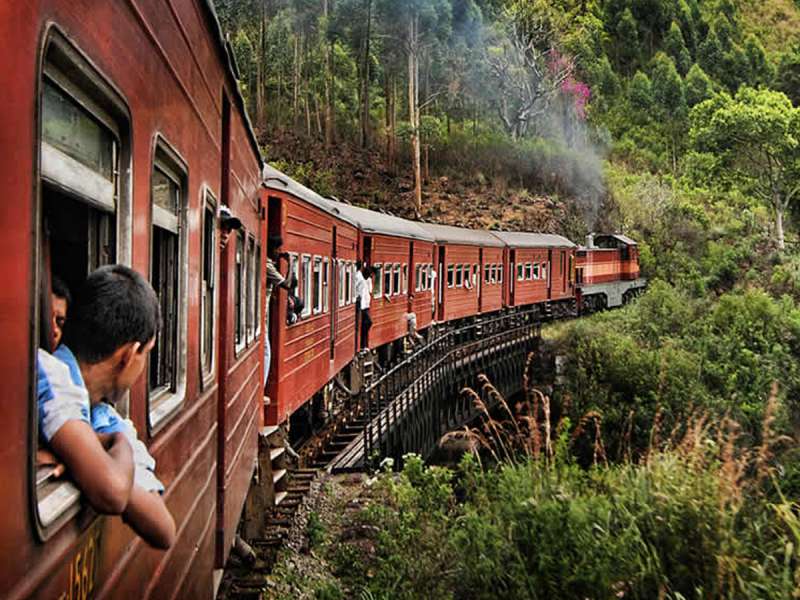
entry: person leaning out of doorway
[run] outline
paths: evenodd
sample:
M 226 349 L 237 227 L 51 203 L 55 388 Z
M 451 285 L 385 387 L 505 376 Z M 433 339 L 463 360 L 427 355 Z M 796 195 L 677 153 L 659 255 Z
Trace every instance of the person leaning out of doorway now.
M 372 276 L 374 271 L 371 266 L 364 264 L 360 269 L 356 271 L 355 282 L 355 287 L 358 317 L 357 322 L 360 323 L 360 348 L 363 353 L 369 348 L 369 331 L 372 325 L 370 313 L 370 306 L 373 290 Z

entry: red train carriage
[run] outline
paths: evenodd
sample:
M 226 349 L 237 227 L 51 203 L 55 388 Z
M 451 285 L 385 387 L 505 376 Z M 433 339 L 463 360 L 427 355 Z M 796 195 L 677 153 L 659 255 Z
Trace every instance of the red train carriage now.
M 411 294 L 413 293 L 413 306 L 418 318 L 418 328 L 426 327 L 430 323 L 432 314 L 430 273 L 433 263 L 433 238 L 416 223 L 390 215 L 333 201 L 334 208 L 342 215 L 358 223 L 360 230 L 360 256 L 363 262 L 373 266 L 376 271 L 373 277 L 373 298 L 369 309 L 373 323 L 369 337 L 369 347 L 378 348 L 404 337 L 407 331 L 407 323 L 404 316 L 412 306 Z
M 495 265 L 501 260 L 504 244 L 489 232 L 465 229 L 449 226 L 424 223 L 419 225 L 433 236 L 437 244 L 436 268 L 438 273 L 437 321 L 446 321 L 468 317 L 479 313 L 483 307 L 484 312 L 491 310 L 496 301 L 497 292 L 491 286 L 483 286 L 483 275 L 485 265 Z M 488 287 L 486 293 L 487 301 L 482 305 L 482 289 Z
M 491 232 L 506 244 L 506 264 L 508 265 L 509 283 L 506 287 L 507 306 L 520 306 L 550 302 L 568 307 L 575 294 L 573 273 L 575 253 L 575 244 L 560 235 L 516 232 Z
M 331 202 L 267 165 L 264 172 L 270 234 L 280 234 L 284 241 L 281 251 L 289 253 L 289 263 L 282 259 L 278 267 L 282 273 L 293 272 L 299 281 L 296 293 L 305 306 L 296 322 L 291 322 L 286 291 L 280 288 L 273 292 L 270 304 L 270 335 L 272 351 L 271 369 L 268 381 L 268 395 L 272 399 L 267 408 L 267 424 L 281 423 L 316 394 L 353 358 L 355 351 L 355 274 L 359 233 L 354 223 L 336 209 Z
M 143 0 L 99 3 L 86 0 L 45 0 L 36 4 L 3 2 L 0 12 L 5 108 L 0 117 L 3 155 L 17 157 L 0 167 L 4 187 L 10 199 L 2 213 L 6 244 L 0 263 L 5 289 L 0 307 L 4 343 L 0 404 L 7 434 L 0 463 L 6 505 L 0 523 L 0 587 L 7 598 L 210 598 L 213 593 L 213 571 L 227 556 L 253 470 L 261 396 L 260 305 L 263 223 L 258 210 L 261 159 L 245 114 L 218 25 L 209 4 L 188 0 Z M 166 486 L 165 500 L 177 523 L 177 541 L 167 553 L 147 548 L 118 517 L 98 517 L 82 505 L 79 491 L 65 479 L 56 479 L 33 463 L 38 441 L 34 384 L 35 354 L 48 314 L 40 314 L 38 298 L 53 273 L 75 286 L 95 267 L 112 262 L 128 264 L 149 277 L 161 298 L 164 323 L 146 375 L 137 382 L 121 412 L 129 416 L 157 461 L 157 474 Z M 221 203 L 230 207 L 244 225 L 220 255 L 216 212 Z
M 577 250 L 576 278 L 582 310 L 591 311 L 603 308 L 620 306 L 642 290 L 646 283 L 644 279 L 640 278 L 638 245 L 635 241 L 623 235 L 615 234 L 589 234 L 586 245 Z

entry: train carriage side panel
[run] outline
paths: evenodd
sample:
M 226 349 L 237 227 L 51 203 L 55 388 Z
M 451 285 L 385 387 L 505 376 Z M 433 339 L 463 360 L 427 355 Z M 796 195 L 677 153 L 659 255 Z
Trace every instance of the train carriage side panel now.
M 366 237 L 371 240 L 371 264 L 380 266 L 373 278 L 373 296 L 370 306 L 370 313 L 373 324 L 369 336 L 369 345 L 374 349 L 403 337 L 407 329 L 404 315 L 408 309 L 408 265 L 410 253 L 410 240 L 393 236 L 372 235 Z
M 500 310 L 503 306 L 503 287 L 505 279 L 503 270 L 504 260 L 504 248 L 484 248 L 482 254 L 482 262 L 479 274 L 479 287 L 481 299 L 480 308 L 480 313 L 488 313 Z
M 418 330 L 423 330 L 430 325 L 434 315 L 434 300 L 435 292 L 432 288 L 430 272 L 435 267 L 435 247 L 433 243 L 420 240 L 415 240 L 413 246 L 413 262 L 409 265 L 410 289 L 413 289 L 414 298 L 411 307 L 416 316 Z
M 186 0 L 169 3 L 151 0 L 135 4 L 53 0 L 32 5 L 7 3 L 0 10 L 0 29 L 7 44 L 2 59 L 20 79 L 9 88 L 3 122 L 3 144 L 14 143 L 5 153 L 26 156 L 38 164 L 37 93 L 41 88 L 38 63 L 47 23 L 54 23 L 53 36 L 63 33 L 62 60 L 79 68 L 60 71 L 71 83 L 68 94 L 86 94 L 101 105 L 112 96 L 121 98 L 122 118 L 110 115 L 122 132 L 120 151 L 120 196 L 116 210 L 115 260 L 129 263 L 141 273 L 149 275 L 152 222 L 151 178 L 157 141 L 174 150 L 186 171 L 182 173 L 185 208 L 184 251 L 187 257 L 181 282 L 186 287 L 184 314 L 185 353 L 180 360 L 185 373 L 181 404 L 148 435 L 147 381 L 144 376 L 131 390 L 129 414 L 157 462 L 157 473 L 167 487 L 165 500 L 176 521 L 179 537 L 167 554 L 149 549 L 117 518 L 93 518 L 87 511 L 45 531 L 46 543 L 37 541 L 31 447 L 29 443 L 33 347 L 30 318 L 34 317 L 33 262 L 16 260 L 2 265 L 2 272 L 16 293 L 3 300 L 4 330 L 9 347 L 29 349 L 6 357 L 3 368 L 30 374 L 23 383 L 6 373 L 2 403 L 15 442 L 7 446 L 0 463 L 5 481 L 19 484 L 9 497 L 0 550 L 19 558 L 0 569 L 0 587 L 11 597 L 58 597 L 69 588 L 70 565 L 77 559 L 96 559 L 90 582 L 97 598 L 120 594 L 141 597 L 211 597 L 212 588 L 213 535 L 216 511 L 214 494 L 217 453 L 217 382 L 213 376 L 201 386 L 198 336 L 202 215 L 206 192 L 220 199 L 221 145 L 221 88 L 233 81 L 216 23 L 206 5 Z M 38 171 L 8 162 L 6 191 L 19 188 L 18 201 L 9 205 L 7 242 L 18 248 L 33 248 L 29 233 L 38 227 L 34 224 Z M 236 176 L 251 196 L 257 188 L 260 159 L 251 134 L 240 126 L 235 133 L 239 156 Z M 238 96 L 233 94 L 233 121 L 240 117 Z M 107 36 L 112 23 L 115 35 Z
M 332 282 L 336 287 L 335 292 L 331 289 L 332 298 L 330 305 L 336 309 L 335 334 L 335 351 L 328 379 L 335 377 L 345 366 L 351 362 L 355 354 L 356 334 L 356 324 L 355 303 L 353 299 L 353 290 L 347 290 L 347 270 L 352 264 L 353 272 L 358 258 L 358 230 L 351 224 L 339 220 L 337 224 L 336 265 L 336 276 L 332 278 Z M 354 281 L 350 281 L 350 286 L 354 286 Z

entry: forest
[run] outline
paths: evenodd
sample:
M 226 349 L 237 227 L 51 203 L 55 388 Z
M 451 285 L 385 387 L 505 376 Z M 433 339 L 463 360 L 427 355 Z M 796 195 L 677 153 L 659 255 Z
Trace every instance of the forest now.
M 800 201 L 800 0 L 216 0 L 217 11 L 235 55 L 244 93 L 267 160 L 321 193 L 404 216 L 467 226 L 559 232 L 579 243 L 589 231 L 618 231 L 638 240 L 649 290 L 627 308 L 545 328 L 545 338 L 566 358 L 564 385 L 547 398 L 538 396 L 529 429 L 520 433 L 495 414 L 472 433 L 493 461 L 469 456 L 455 468 L 429 467 L 410 457 L 402 474 L 379 474 L 356 504 L 339 489 L 307 526 L 314 576 L 303 558 L 291 557 L 277 569 L 275 598 L 800 598 L 800 473 L 796 441 L 800 428 Z

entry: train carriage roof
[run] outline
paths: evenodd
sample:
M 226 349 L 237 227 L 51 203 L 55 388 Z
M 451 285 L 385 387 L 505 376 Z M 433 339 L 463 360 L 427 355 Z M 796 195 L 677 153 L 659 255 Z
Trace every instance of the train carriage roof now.
M 621 234 L 595 234 L 594 239 L 596 240 L 604 238 L 608 238 L 616 240 L 620 242 L 624 245 L 634 246 L 638 245 L 637 242 L 626 236 Z
M 567 238 L 556 234 L 551 234 L 520 232 L 512 232 L 492 231 L 491 233 L 502 241 L 504 244 L 514 248 L 550 248 L 554 247 L 563 248 L 571 248 L 577 246 Z
M 327 200 L 339 213 L 356 222 L 364 233 L 371 233 L 402 237 L 431 242 L 435 241 L 432 235 L 415 222 L 391 215 L 351 205 L 339 201 Z
M 443 243 L 492 247 L 503 247 L 506 245 L 502 241 L 487 231 L 479 230 L 474 230 L 446 225 L 424 223 L 420 223 L 419 226 L 426 230 L 434 239 L 437 243 Z
M 266 188 L 288 193 L 295 197 L 304 201 L 329 214 L 350 224 L 358 227 L 359 223 L 354 219 L 342 213 L 334 204 L 339 204 L 327 199 L 268 164 L 265 164 L 262 173 L 262 183 Z

